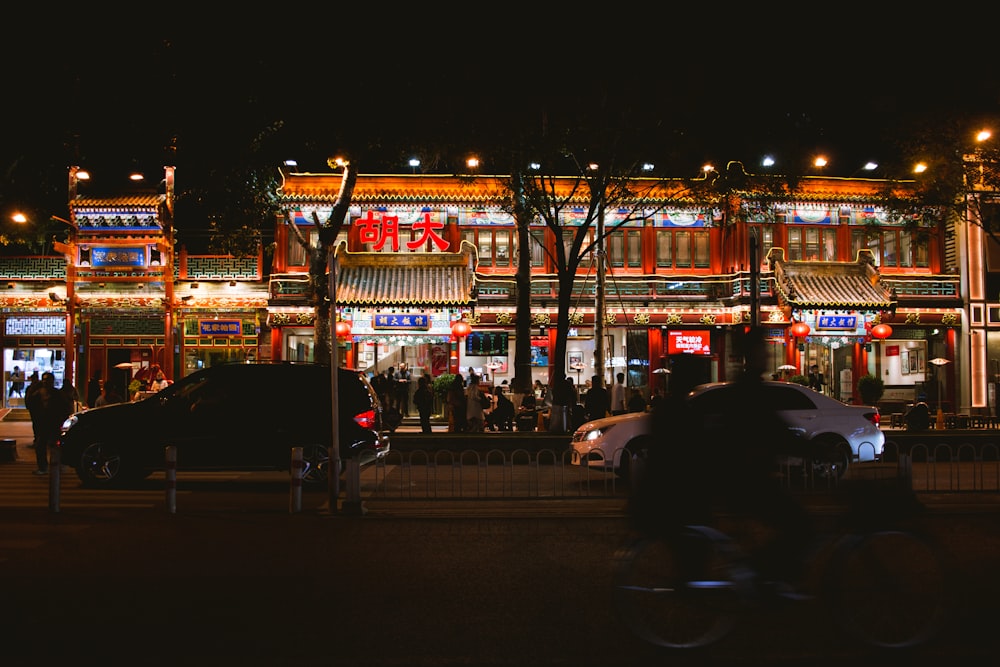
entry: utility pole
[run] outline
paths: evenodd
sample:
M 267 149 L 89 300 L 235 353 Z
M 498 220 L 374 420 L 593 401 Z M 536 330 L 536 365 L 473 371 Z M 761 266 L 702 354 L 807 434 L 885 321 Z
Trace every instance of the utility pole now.
M 606 386 L 605 377 L 605 364 L 604 327 L 606 306 L 605 297 L 605 210 L 603 197 L 598 208 L 597 224 L 596 265 L 596 285 L 594 331 L 594 375 L 601 378 L 602 386 Z

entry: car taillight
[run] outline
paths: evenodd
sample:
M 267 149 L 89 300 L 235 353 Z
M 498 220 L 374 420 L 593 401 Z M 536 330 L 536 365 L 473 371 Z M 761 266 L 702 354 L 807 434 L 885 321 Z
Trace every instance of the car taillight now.
M 865 414 L 866 418 L 873 423 L 876 427 L 880 427 L 880 413 L 877 411 Z
M 376 415 L 374 410 L 367 410 L 354 416 L 354 419 L 361 427 L 369 429 L 375 428 L 376 424 Z

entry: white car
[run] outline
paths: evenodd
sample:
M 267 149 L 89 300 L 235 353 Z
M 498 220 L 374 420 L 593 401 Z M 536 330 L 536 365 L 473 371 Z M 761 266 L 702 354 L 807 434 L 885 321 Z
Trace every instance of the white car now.
M 815 446 L 814 464 L 839 477 L 845 473 L 851 462 L 881 460 L 885 437 L 880 428 L 880 413 L 876 407 L 847 404 L 797 383 L 766 381 L 760 386 L 766 394 L 766 400 L 787 423 L 791 430 Z M 628 413 L 586 422 L 574 432 L 571 443 L 573 464 L 614 471 L 622 476 L 628 476 L 632 455 L 641 454 L 652 434 L 650 413 Z M 691 392 L 687 400 L 704 415 L 708 425 L 720 419 L 734 399 L 732 395 L 733 383 L 718 382 L 701 385 Z

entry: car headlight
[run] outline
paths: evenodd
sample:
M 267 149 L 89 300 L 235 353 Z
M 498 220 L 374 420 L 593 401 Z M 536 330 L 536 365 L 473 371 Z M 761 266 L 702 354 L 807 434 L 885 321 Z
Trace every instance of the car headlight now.
M 586 441 L 590 441 L 598 439 L 603 435 L 602 429 L 593 429 L 587 433 L 583 439 Z
M 78 419 L 77 415 L 71 415 L 62 423 L 61 427 L 61 431 L 64 433 L 71 428 L 77 423 Z

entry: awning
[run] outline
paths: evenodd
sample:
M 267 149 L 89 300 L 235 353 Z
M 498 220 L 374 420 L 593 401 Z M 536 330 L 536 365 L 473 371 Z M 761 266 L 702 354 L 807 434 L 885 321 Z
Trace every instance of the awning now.
M 415 305 L 465 306 L 474 302 L 476 253 L 470 244 L 463 243 L 461 251 L 456 253 L 424 252 L 381 253 L 359 253 L 347 252 L 343 244 L 338 248 L 336 256 L 338 264 L 337 299 L 338 306 Z
M 825 262 L 785 261 L 779 248 L 768 256 L 774 268 L 777 289 L 782 301 L 793 308 L 835 310 L 888 310 L 895 305 L 896 299 L 891 289 L 884 284 L 870 254 L 862 251 L 857 262 Z

